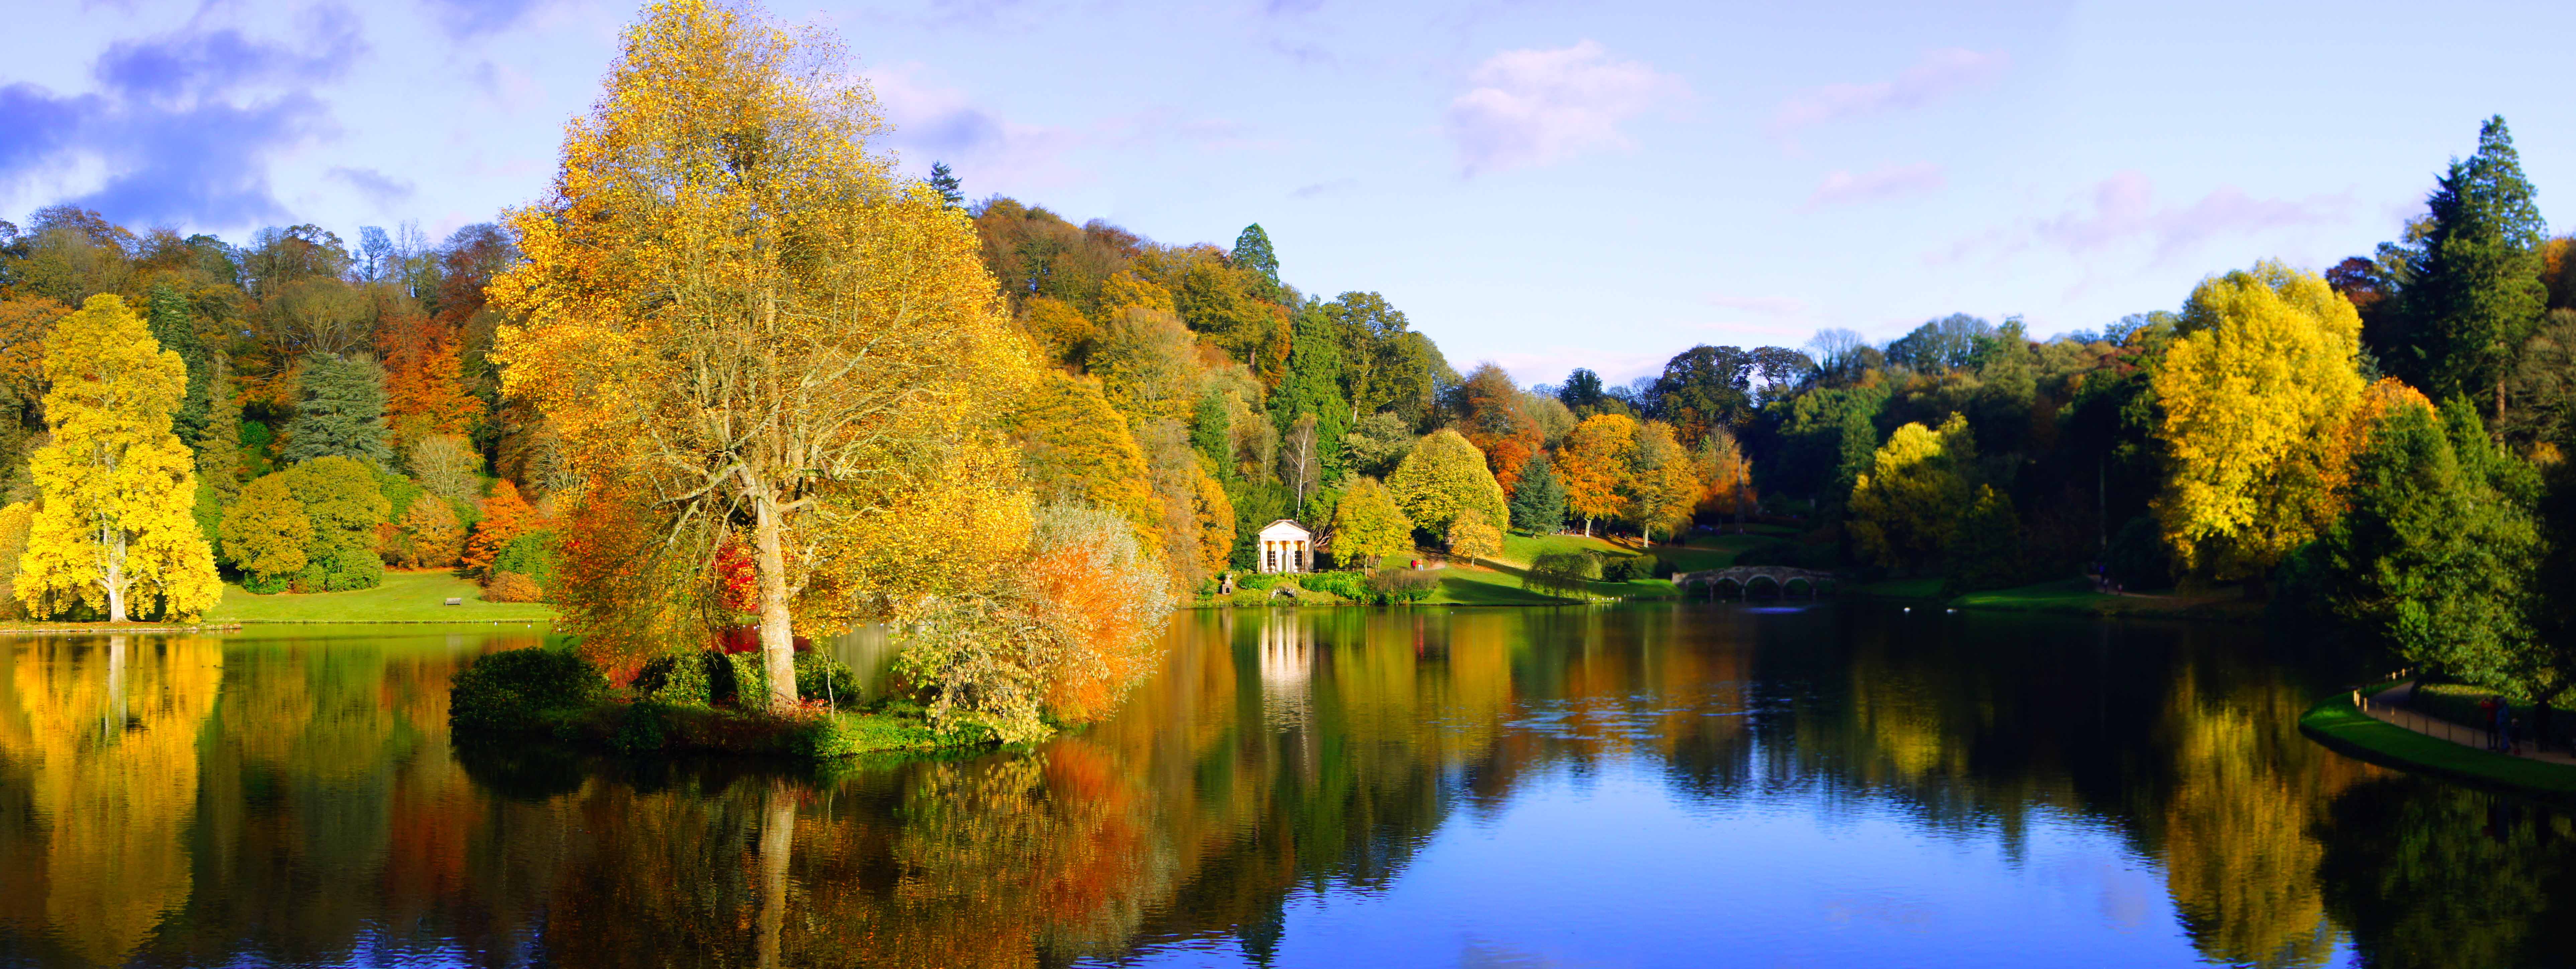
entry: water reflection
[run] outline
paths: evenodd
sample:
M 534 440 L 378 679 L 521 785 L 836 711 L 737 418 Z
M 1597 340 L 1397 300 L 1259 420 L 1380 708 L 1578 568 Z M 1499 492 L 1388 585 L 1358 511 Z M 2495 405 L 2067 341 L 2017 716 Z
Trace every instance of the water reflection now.
M 2295 733 L 2296 711 L 2356 673 L 2336 657 L 2286 654 L 2257 631 L 1902 614 L 1851 606 L 1788 610 L 1684 606 L 1607 610 L 1267 610 L 1185 614 L 1167 668 L 1114 719 L 1024 753 L 853 763 L 813 775 L 751 765 L 612 761 L 525 747 L 458 760 L 444 739 L 446 680 L 471 654 L 532 641 L 475 630 L 13 640 L 0 681 L 0 963 L 56 965 L 399 962 L 596 965 L 1531 964 L 1545 961 L 1993 963 L 2544 965 L 2570 958 L 2576 834 L 2566 814 L 2381 771 L 2321 750 Z

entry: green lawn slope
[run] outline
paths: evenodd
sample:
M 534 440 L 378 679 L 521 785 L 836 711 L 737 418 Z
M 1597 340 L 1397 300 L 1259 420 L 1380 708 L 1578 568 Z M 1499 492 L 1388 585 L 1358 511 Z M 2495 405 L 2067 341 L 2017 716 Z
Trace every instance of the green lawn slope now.
M 2372 718 L 2355 707 L 2349 693 L 2336 695 L 2304 712 L 2299 723 L 2301 731 L 2323 745 L 2356 758 L 2404 770 L 2435 775 L 2481 787 L 2576 804 L 2576 767 L 2552 764 L 2491 752 L 2439 739 Z
M 546 604 L 484 602 L 478 585 L 444 571 L 388 572 L 379 588 L 333 593 L 253 595 L 236 585 L 226 584 L 220 603 L 204 617 L 211 623 L 268 623 L 551 622 L 556 612 Z M 447 598 L 462 598 L 461 606 L 442 605 Z

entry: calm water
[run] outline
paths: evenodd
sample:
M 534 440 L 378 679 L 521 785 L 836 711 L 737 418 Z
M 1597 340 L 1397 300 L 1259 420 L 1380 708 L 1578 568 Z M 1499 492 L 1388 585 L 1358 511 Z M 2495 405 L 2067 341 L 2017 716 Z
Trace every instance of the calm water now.
M 1941 615 L 1829 604 L 1809 610 L 1680 605 L 1605 610 L 1184 613 L 1167 669 L 1115 719 L 1027 754 L 850 765 L 819 776 L 720 766 L 576 759 L 535 750 L 460 759 L 445 737 L 446 680 L 473 654 L 532 643 L 533 629 L 311 628 L 220 636 L 0 641 L 0 963 L 47 965 L 1274 965 L 1278 966 L 2547 965 L 2576 962 L 2576 829 L 2566 815 L 2382 771 L 2308 744 L 2291 723 L 2305 703 L 2362 672 L 2323 647 L 2302 655 L 2259 630 Z

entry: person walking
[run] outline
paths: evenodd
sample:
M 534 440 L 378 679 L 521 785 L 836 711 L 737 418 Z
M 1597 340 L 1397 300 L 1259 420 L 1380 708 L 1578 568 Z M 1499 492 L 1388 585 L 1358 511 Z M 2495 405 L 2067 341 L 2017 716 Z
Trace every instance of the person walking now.
M 2491 695 L 2479 701 L 2478 708 L 2481 719 L 2484 721 L 2482 725 L 2489 735 L 2486 739 L 2485 749 L 2492 751 L 2497 749 L 2497 733 L 2495 729 L 2495 709 L 2498 701 Z

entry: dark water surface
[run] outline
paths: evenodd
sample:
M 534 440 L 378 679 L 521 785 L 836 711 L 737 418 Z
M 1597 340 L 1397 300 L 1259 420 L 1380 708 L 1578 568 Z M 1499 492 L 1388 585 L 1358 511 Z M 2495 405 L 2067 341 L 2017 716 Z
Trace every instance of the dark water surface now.
M 528 748 L 462 758 L 446 741 L 446 681 L 473 654 L 534 643 L 534 629 L 291 626 L 220 637 L 24 638 L 0 642 L 0 963 L 44 965 L 1403 965 L 1448 966 L 2255 965 L 2508 966 L 2576 963 L 2576 829 L 2567 815 L 2370 767 L 2309 744 L 2292 723 L 2306 703 L 2363 675 L 2363 665 L 2283 631 L 1957 615 L 1834 604 L 1801 610 L 1679 605 L 1584 610 L 1242 611 L 1182 615 L 1167 668 L 1114 719 L 1027 753 L 845 765 L 820 774 L 719 765 L 580 759 Z

